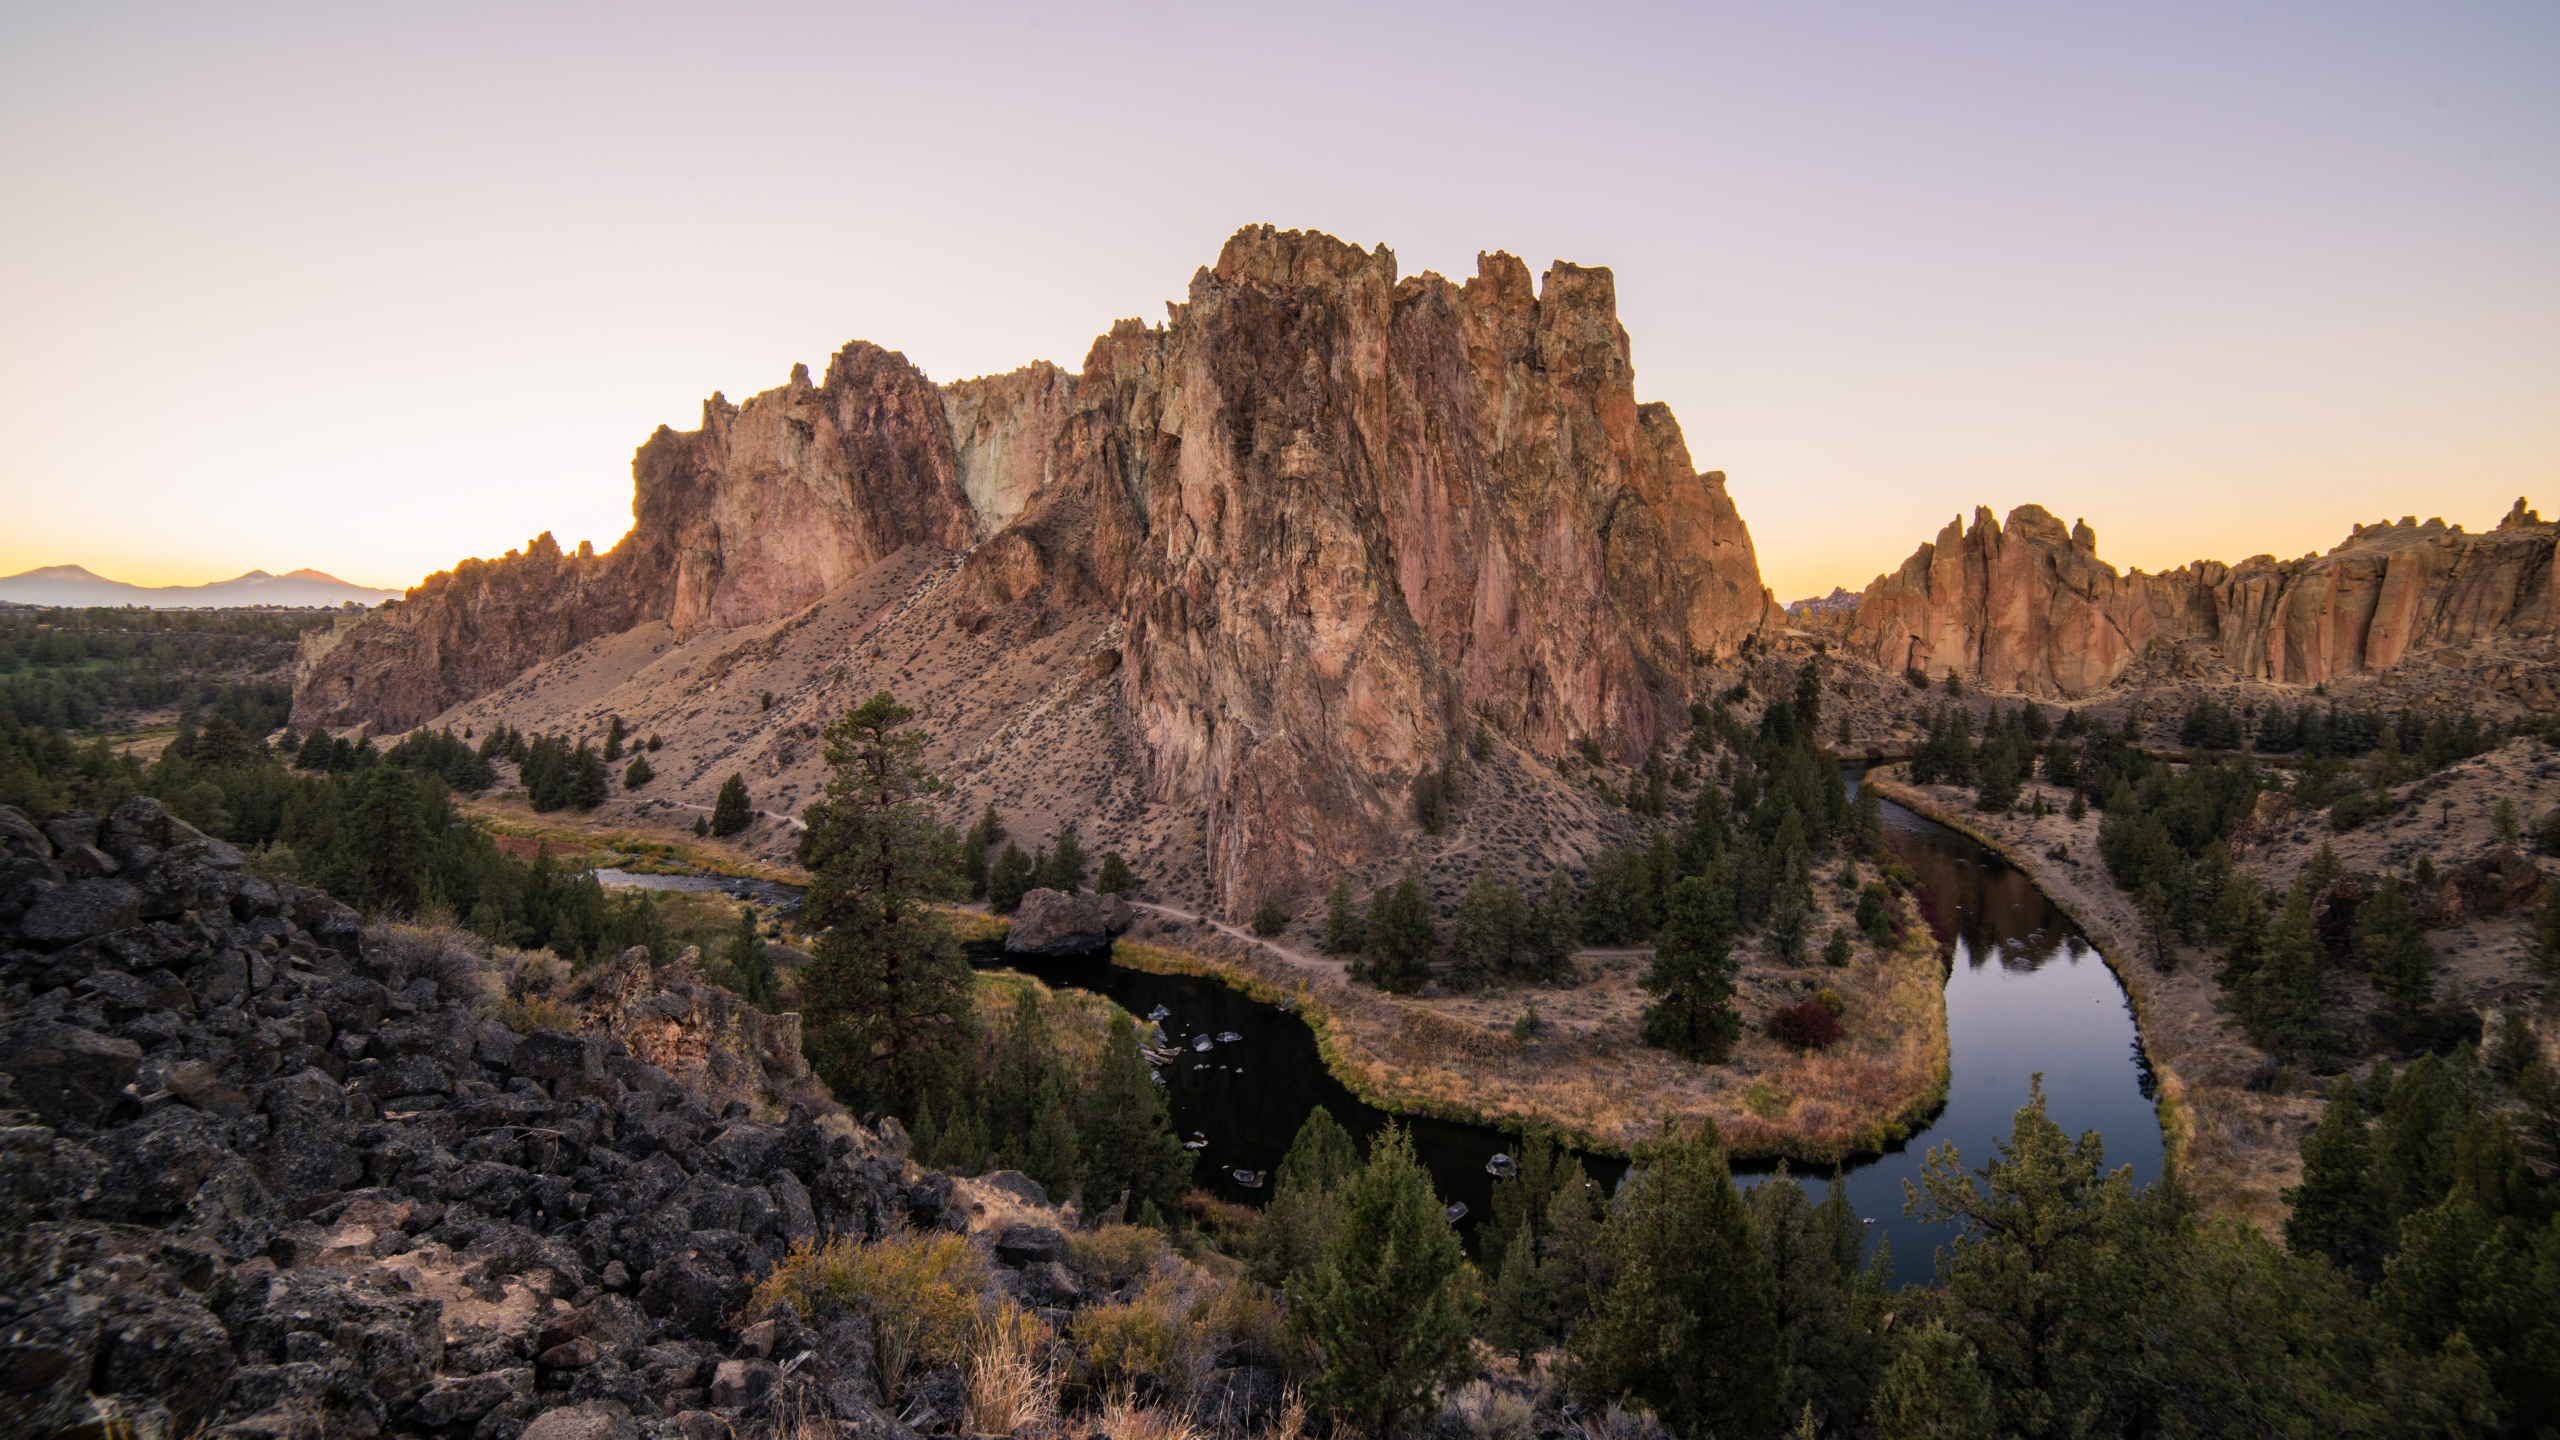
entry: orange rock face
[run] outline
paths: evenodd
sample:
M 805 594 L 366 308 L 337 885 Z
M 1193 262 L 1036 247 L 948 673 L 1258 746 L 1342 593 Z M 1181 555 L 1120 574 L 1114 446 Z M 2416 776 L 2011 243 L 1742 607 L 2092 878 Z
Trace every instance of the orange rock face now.
M 2436 520 L 2364 525 L 2332 552 L 2287 562 L 2260 555 L 2233 567 L 2205 560 L 2162 575 L 2118 572 L 2095 556 L 2095 534 L 2083 523 L 2068 530 L 2038 505 L 2020 506 L 2003 525 L 1979 508 L 1970 530 L 1954 521 L 1891 576 L 1880 576 L 1866 588 L 1850 630 L 1852 649 L 1886 667 L 1961 674 L 1979 682 L 2031 694 L 2078 699 L 2111 685 L 2157 640 L 2207 640 L 2234 676 L 2306 684 L 2395 666 L 2414 653 L 2510 632 L 2541 633 L 2551 629 L 2555 530 L 2519 502 L 2495 532 L 2474 536 Z
M 594 635 L 664 618 L 680 633 L 788 616 L 904 545 L 970 553 L 957 579 L 931 596 L 965 629 L 1005 606 L 1097 613 L 1118 621 L 1120 666 L 1092 683 L 1117 686 L 1156 801 L 1199 808 L 1219 893 L 1249 907 L 1267 893 L 1300 893 L 1395 847 L 1413 788 L 1481 720 L 1551 752 L 1588 735 L 1626 758 L 1640 757 L 1689 699 L 1694 660 L 1782 622 L 1720 473 L 1697 473 L 1668 407 L 1638 403 L 1610 271 L 1559 264 L 1537 284 L 1517 258 L 1490 253 L 1466 282 L 1397 274 L 1392 253 L 1263 226 L 1238 233 L 1161 327 L 1123 320 L 1095 342 L 1079 375 L 1044 366 L 936 389 L 897 354 L 849 345 L 814 387 L 804 375 L 737 408 L 714 396 L 697 432 L 660 431 L 638 452 L 634 532 L 572 581 L 521 560 L 460 566 L 311 656 L 294 721 L 406 728 Z M 522 569 L 502 588 L 464 575 Z

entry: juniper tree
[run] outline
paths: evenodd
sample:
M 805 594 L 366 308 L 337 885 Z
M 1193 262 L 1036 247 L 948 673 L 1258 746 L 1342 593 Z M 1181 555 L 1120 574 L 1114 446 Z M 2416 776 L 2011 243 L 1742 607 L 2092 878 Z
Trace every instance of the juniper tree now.
M 1545 1313 L 1545 1297 L 1539 1285 L 1537 1247 L 1530 1223 L 1524 1219 L 1516 1228 L 1500 1260 L 1487 1260 L 1497 1274 L 1489 1296 L 1485 1324 L 1485 1342 L 1498 1354 L 1509 1356 L 1525 1370 L 1547 1339 L 1550 1323 Z
M 582 740 L 571 759 L 568 799 L 569 806 L 582 811 L 591 810 L 602 803 L 607 794 L 606 772 L 603 757 Z
M 1680 1435 L 1768 1435 L 1782 1424 L 1783 1372 L 1773 1282 L 1766 1258 L 1755 1243 L 1749 1211 L 1732 1181 L 1724 1148 L 1711 1120 L 1689 1131 L 1666 1119 L 1661 1135 L 1638 1153 L 1641 1179 L 1622 1192 L 1602 1228 L 1600 1243 L 1614 1279 L 1569 1341 L 1575 1391 L 1591 1399 L 1626 1397 L 1641 1401 Z
M 751 804 L 742 774 L 734 772 L 723 783 L 717 795 L 710 819 L 711 834 L 723 838 L 747 829 L 754 819 Z
M 1013 842 L 1008 840 L 992 866 L 988 882 L 989 909 L 998 914 L 1010 914 L 1018 907 L 1023 896 L 1034 887 L 1035 863 Z
M 1084 1098 L 1084 1115 L 1079 1135 L 1083 1183 L 1094 1208 L 1111 1204 L 1124 1189 L 1133 1205 L 1152 1204 L 1169 1213 L 1188 1187 L 1193 1162 L 1170 1128 L 1165 1096 L 1153 1080 L 1137 1041 L 1133 1022 L 1124 1014 L 1111 1020 L 1099 1066 Z
M 656 777 L 644 755 L 635 755 L 626 768 L 623 777 L 623 785 L 626 791 L 644 787 Z
M 1644 1010 L 1644 1039 L 1692 1060 L 1721 1062 L 1739 1034 L 1739 1020 L 1732 1005 L 1737 967 L 1730 953 L 1734 926 L 1731 900 L 1717 879 L 1695 876 L 1682 879 L 1673 889 L 1669 918 L 1642 987 L 1657 999 Z
M 2435 957 L 2415 910 L 2396 879 L 2386 878 L 2358 917 L 2356 948 L 2383 999 L 2393 1028 L 2406 1038 L 2422 1040 L 2431 1029 L 2430 1012 L 2436 999 Z
M 1250 1243 L 1248 1259 L 1256 1279 L 1276 1289 L 1298 1277 L 1311 1275 L 1321 1260 L 1340 1215 L 1336 1194 L 1341 1182 L 1361 1166 L 1353 1140 L 1322 1104 L 1312 1108 L 1271 1178 L 1273 1196 Z
M 1490 867 L 1480 867 L 1454 914 L 1449 946 L 1451 987 L 1463 991 L 1480 989 L 1515 968 L 1515 951 L 1525 918 L 1523 903 L 1516 889 L 1494 875 Z
M 1087 878 L 1087 858 L 1075 825 L 1070 823 L 1060 831 L 1053 850 L 1049 851 L 1043 883 L 1049 888 L 1073 895 L 1084 885 Z
M 1133 893 L 1139 888 L 1136 878 L 1120 852 L 1114 850 L 1104 854 L 1094 887 L 1098 893 L 1119 895 Z
M 1381 988 L 1402 993 L 1418 991 L 1429 978 L 1429 962 L 1435 939 L 1429 904 L 1422 891 L 1418 873 L 1410 864 L 1393 890 L 1381 889 L 1374 898 L 1366 934 L 1370 971 Z
M 883 690 L 826 729 L 828 776 L 823 799 L 809 806 L 797 856 L 812 876 L 802 914 L 823 932 L 802 984 L 812 1058 L 836 1094 L 858 1108 L 904 1113 L 964 1072 L 975 1041 L 971 972 L 935 902 L 953 897 L 956 886 L 928 800 L 941 786 L 922 763 L 926 733 L 905 727 L 915 714 Z
M 1326 918 L 1321 947 L 1328 953 L 1337 954 L 1356 953 L 1364 947 L 1365 923 L 1356 908 L 1355 895 L 1348 877 L 1337 878 L 1328 894 Z
M 1315 1273 L 1290 1291 L 1289 1321 L 1296 1333 L 1323 1357 L 1316 1392 L 1337 1416 L 1370 1435 L 1389 1435 L 1408 1415 L 1434 1413 L 1443 1389 L 1463 1377 L 1471 1365 L 1472 1297 L 1460 1244 L 1404 1129 L 1391 1122 L 1372 1143 L 1369 1162 L 1340 1187 L 1340 1221 Z
M 753 909 L 742 906 L 736 925 L 722 955 L 725 973 L 721 978 L 758 1009 L 771 1010 L 778 992 L 778 978 L 763 937 L 758 929 Z

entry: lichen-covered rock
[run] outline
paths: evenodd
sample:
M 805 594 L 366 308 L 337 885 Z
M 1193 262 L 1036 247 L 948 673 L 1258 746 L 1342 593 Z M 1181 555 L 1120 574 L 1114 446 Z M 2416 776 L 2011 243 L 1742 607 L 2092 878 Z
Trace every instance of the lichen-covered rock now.
M 1133 908 L 1118 895 L 1087 892 L 1070 894 L 1042 887 L 1025 893 L 1013 917 L 1003 945 L 1007 953 L 1052 956 L 1078 954 L 1099 948 L 1130 927 L 1134 920 Z

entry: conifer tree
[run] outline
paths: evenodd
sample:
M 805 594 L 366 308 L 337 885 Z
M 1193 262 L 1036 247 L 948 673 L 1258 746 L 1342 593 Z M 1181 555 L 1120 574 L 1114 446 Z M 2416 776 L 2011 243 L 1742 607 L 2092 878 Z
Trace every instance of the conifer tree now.
M 1356 953 L 1365 947 L 1365 921 L 1355 908 L 1356 899 L 1348 877 L 1339 877 L 1328 892 L 1326 919 L 1322 939 L 1323 950 L 1332 954 Z
M 956 890 L 928 798 L 941 787 L 922 762 L 925 732 L 905 728 L 914 713 L 883 690 L 826 729 L 828 776 L 824 799 L 807 807 L 797 858 L 813 874 L 802 914 L 824 931 L 802 984 L 812 1060 L 836 1094 L 857 1108 L 909 1114 L 929 1094 L 950 1089 L 964 1072 L 976 1039 L 971 972 L 945 920 L 931 906 Z
M 1088 861 L 1075 825 L 1070 823 L 1060 831 L 1054 848 L 1047 857 L 1046 886 L 1070 895 L 1076 893 L 1086 884 Z
M 1191 1180 L 1192 1160 L 1170 1129 L 1164 1092 L 1152 1082 L 1130 1018 L 1120 1014 L 1110 1024 L 1098 1070 L 1087 1093 L 1080 1132 L 1082 1180 L 1097 1205 L 1109 1205 L 1125 1189 L 1133 1205 L 1152 1204 L 1170 1213 Z
M 1509 1356 L 1525 1370 L 1546 1339 L 1549 1327 L 1545 1314 L 1545 1298 L 1538 1281 L 1537 1245 L 1530 1225 L 1525 1218 L 1514 1231 L 1502 1257 L 1493 1262 L 1497 1276 L 1489 1297 L 1485 1322 L 1485 1341 L 1498 1354 Z
M 1011 914 L 1017 909 L 1022 898 L 1034 885 L 1036 865 L 1013 841 L 1008 841 L 992 866 L 988 882 L 989 907 L 995 914 Z
M 642 788 L 654 780 L 654 772 L 644 755 L 635 755 L 625 770 L 622 783 L 626 791 Z
M 1473 1318 L 1462 1249 L 1405 1130 L 1391 1122 L 1372 1143 L 1368 1164 L 1341 1186 L 1341 1218 L 1317 1271 L 1290 1294 L 1290 1324 L 1322 1357 L 1317 1393 L 1337 1415 L 1369 1435 L 1388 1435 L 1409 1415 L 1433 1413 L 1444 1389 L 1467 1372 Z
M 618 760 L 622 756 L 627 733 L 623 720 L 618 714 L 610 718 L 608 730 L 604 743 L 603 758 L 608 763 Z
M 358 868 L 368 908 L 403 913 L 414 911 L 422 900 L 434 837 L 428 833 L 423 794 L 414 776 L 394 767 L 377 767 L 352 782 L 349 824 L 352 855 Z
M 607 794 L 606 772 L 603 758 L 582 740 L 571 758 L 568 800 L 570 807 L 583 811 L 591 810 L 603 802 Z
M 1138 889 L 1138 882 L 1121 853 L 1115 850 L 1104 854 L 1095 883 L 1097 893 L 1121 895 L 1133 893 Z
M 1884 1440 L 1989 1440 L 1994 1433 L 1989 1385 L 1982 1375 L 1972 1346 L 1937 1321 L 1930 1321 L 1912 1334 L 1884 1376 L 1873 1405 L 1878 1434 Z
M 1356 1145 L 1323 1105 L 1313 1106 L 1272 1178 L 1273 1196 L 1252 1239 L 1249 1259 L 1255 1279 L 1275 1289 L 1315 1272 L 1340 1218 L 1336 1193 L 1342 1181 L 1360 1168 Z
M 2379 1278 L 2382 1255 L 2380 1217 L 2370 1185 L 2371 1149 L 2364 1111 L 2351 1082 L 2335 1086 L 2318 1126 L 2301 1144 L 2302 1183 L 2281 1192 L 2289 1211 L 2284 1228 L 2286 1245 L 2296 1256 L 2324 1255 L 2368 1284 Z
M 1570 971 L 1573 956 L 1580 946 L 1580 920 L 1575 908 L 1570 885 L 1560 865 L 1553 870 L 1535 906 L 1528 913 L 1520 948 L 1532 976 L 1545 982 L 1560 979 Z
M 721 957 L 728 972 L 722 979 L 733 986 L 739 995 L 760 1009 L 771 1010 L 778 991 L 778 977 L 751 908 L 741 907 L 736 927 Z
M 1607 1205 L 1598 1187 L 1590 1182 L 1578 1159 L 1567 1157 L 1557 1173 L 1540 1229 L 1538 1274 L 1544 1315 L 1555 1337 L 1568 1338 L 1605 1288 L 1609 1265 L 1601 1244 L 1601 1228 Z
M 1280 934 L 1287 926 L 1288 916 L 1275 897 L 1265 896 L 1252 916 L 1249 929 L 1258 936 L 1267 938 Z
M 753 821 L 753 812 L 742 774 L 734 772 L 723 784 L 718 792 L 710 819 L 710 831 L 715 837 L 724 838 L 746 829 Z
M 1366 931 L 1371 973 L 1381 988 L 1402 993 L 1418 991 L 1429 978 L 1429 962 L 1436 937 L 1428 903 L 1422 890 L 1418 873 L 1410 864 L 1394 889 L 1379 891 Z
M 2356 947 L 2384 1001 L 2390 1023 L 2402 1036 L 2411 1040 L 2428 1039 L 2435 996 L 2435 957 L 2415 910 L 2396 879 L 2386 878 L 2358 917 Z
M 1717 879 L 1693 876 L 1681 880 L 1673 889 L 1669 915 L 1649 972 L 1640 983 L 1656 1000 L 1644 1010 L 1645 1041 L 1694 1060 L 1721 1062 L 1738 1036 L 1741 1025 L 1732 1005 L 1736 965 L 1730 953 L 1734 924 L 1730 899 Z
M 1517 891 L 1494 875 L 1490 867 L 1481 865 L 1455 912 L 1449 945 L 1451 988 L 1464 992 L 1480 989 L 1513 970 L 1514 950 L 1523 921 L 1523 907 Z
M 1753 1236 L 1749 1210 L 1732 1182 L 1724 1148 L 1711 1120 L 1688 1131 L 1666 1118 L 1662 1132 L 1638 1157 L 1643 1179 L 1618 1199 L 1602 1229 L 1601 1244 L 1615 1279 L 1570 1340 L 1576 1391 L 1592 1399 L 1625 1396 L 1640 1400 L 1680 1435 L 1769 1435 L 1782 1425 L 1783 1378 L 1772 1276 Z

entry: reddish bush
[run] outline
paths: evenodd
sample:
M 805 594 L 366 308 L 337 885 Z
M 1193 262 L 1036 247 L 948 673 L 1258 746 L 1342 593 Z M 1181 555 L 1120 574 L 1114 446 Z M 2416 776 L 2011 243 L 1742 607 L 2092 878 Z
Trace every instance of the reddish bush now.
M 1771 1015 L 1767 1026 L 1769 1033 L 1782 1040 L 1807 1048 L 1820 1048 L 1843 1038 L 1845 1031 L 1839 1020 L 1818 999 L 1780 1009 Z

